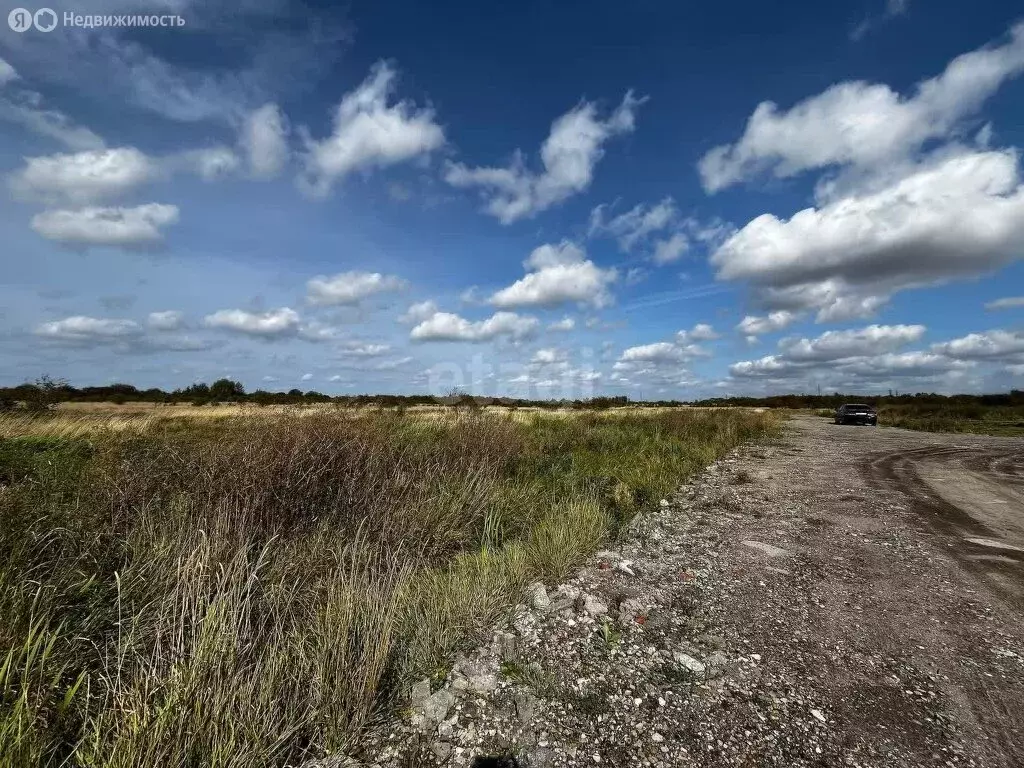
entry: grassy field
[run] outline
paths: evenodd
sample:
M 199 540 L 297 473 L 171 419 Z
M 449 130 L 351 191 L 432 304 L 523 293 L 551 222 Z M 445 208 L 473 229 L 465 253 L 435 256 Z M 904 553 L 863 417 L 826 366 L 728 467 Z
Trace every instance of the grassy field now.
M 438 408 L 429 413 L 208 409 L 174 414 L 60 410 L 37 418 L 0 416 L 0 649 L 0 731 L 0 766 L 286 766 L 313 757 L 358 751 L 361 731 L 396 705 L 411 679 L 443 674 L 453 654 L 491 626 L 533 580 L 561 578 L 640 510 L 672 490 L 679 482 L 742 441 L 770 436 L 777 427 L 771 414 L 738 409 L 554 414 L 467 412 Z
M 909 405 L 883 405 L 878 410 L 878 421 L 881 426 L 889 426 L 921 431 L 969 433 L 1012 436 L 1024 436 L 1024 406 L 989 406 L 977 404 L 913 404 Z M 834 410 L 823 409 L 816 412 L 821 417 L 834 418 Z

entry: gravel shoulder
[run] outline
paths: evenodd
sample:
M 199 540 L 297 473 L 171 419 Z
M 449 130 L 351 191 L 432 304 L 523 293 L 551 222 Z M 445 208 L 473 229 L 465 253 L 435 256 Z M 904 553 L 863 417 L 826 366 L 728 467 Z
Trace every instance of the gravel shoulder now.
M 637 518 L 614 551 L 601 552 L 563 585 L 535 585 L 507 628 L 498 629 L 489 645 L 460 660 L 441 688 L 423 682 L 413 689 L 407 718 L 377 732 L 363 760 L 371 765 L 534 766 L 1021 766 L 1024 757 L 1024 439 L 931 434 L 892 429 L 836 426 L 821 418 L 798 417 L 777 444 L 743 447 L 718 462 L 651 512 Z

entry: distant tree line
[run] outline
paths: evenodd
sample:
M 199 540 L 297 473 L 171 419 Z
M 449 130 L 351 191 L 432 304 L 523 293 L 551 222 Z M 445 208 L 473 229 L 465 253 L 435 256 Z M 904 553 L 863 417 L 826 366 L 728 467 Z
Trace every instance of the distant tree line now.
M 201 382 L 167 392 L 159 388 L 140 389 L 130 384 L 117 383 L 103 386 L 75 387 L 66 382 L 44 376 L 34 382 L 0 388 L 0 411 L 21 408 L 36 411 L 50 408 L 61 402 L 99 402 L 121 404 L 132 402 L 144 402 L 168 405 L 184 403 L 203 405 L 223 403 L 252 403 L 256 405 L 291 405 L 321 403 L 334 403 L 344 406 L 361 406 L 406 407 L 441 403 L 466 408 L 479 408 L 489 404 L 510 407 L 526 407 L 603 409 L 630 405 L 627 396 L 597 397 L 586 400 L 538 400 L 502 397 L 494 398 L 476 396 L 454 389 L 445 396 L 376 394 L 341 395 L 331 396 L 314 390 L 304 391 L 297 388 L 274 392 L 263 390 L 247 392 L 243 383 L 226 378 L 219 379 L 210 384 Z M 656 405 L 683 405 L 678 401 L 659 401 Z
M 12 409 L 45 410 L 61 402 L 107 402 L 111 403 L 144 402 L 170 405 L 184 403 L 203 405 L 222 403 L 252 403 L 258 405 L 285 405 L 333 403 L 343 406 L 405 407 L 444 404 L 467 408 L 479 408 L 485 406 L 597 409 L 597 410 L 634 405 L 668 407 L 687 405 L 704 406 L 735 406 L 804 409 L 833 409 L 844 403 L 865 402 L 877 407 L 884 405 L 987 406 L 1024 406 L 1024 390 L 1013 390 L 1005 394 L 945 395 L 929 393 L 874 395 L 834 393 L 821 395 L 790 394 L 761 397 L 737 397 L 715 398 L 688 402 L 676 400 L 632 401 L 625 395 L 596 397 L 585 400 L 512 398 L 475 396 L 456 389 L 443 396 L 378 394 L 338 395 L 332 396 L 313 390 L 305 391 L 295 388 L 282 392 L 259 390 L 248 393 L 242 383 L 226 378 L 218 379 L 211 384 L 197 383 L 168 392 L 159 388 L 139 389 L 129 384 L 118 383 L 102 386 L 76 388 L 65 381 L 44 376 L 33 382 L 0 389 L 0 410 Z
M 802 409 L 833 409 L 845 403 L 866 403 L 875 407 L 884 406 L 921 406 L 925 405 L 946 406 L 1024 406 L 1024 390 L 1013 389 L 1008 393 L 971 395 L 967 394 L 945 395 L 933 393 L 890 393 L 886 395 L 847 394 L 837 393 L 816 395 L 806 394 L 790 394 L 761 397 L 740 397 L 714 398 L 693 402 L 692 405 L 707 406 L 739 406 Z

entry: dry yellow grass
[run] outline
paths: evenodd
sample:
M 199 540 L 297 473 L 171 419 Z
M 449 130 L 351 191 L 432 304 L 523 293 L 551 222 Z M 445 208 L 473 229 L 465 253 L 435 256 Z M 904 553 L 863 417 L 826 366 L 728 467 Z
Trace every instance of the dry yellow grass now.
M 327 415 L 358 417 L 399 410 L 392 407 L 370 406 L 349 407 L 332 404 L 282 405 L 259 406 L 247 403 L 232 403 L 202 406 L 187 404 L 166 405 L 140 402 L 120 404 L 119 403 L 63 403 L 48 413 L 37 415 L 18 413 L 0 415 L 0 439 L 18 437 L 72 438 L 105 433 L 143 433 L 162 423 L 196 421 L 204 422 L 242 417 L 266 420 L 283 417 L 302 418 Z M 478 413 L 489 415 L 502 415 L 519 423 L 526 423 L 539 416 L 562 418 L 579 415 L 581 411 L 568 408 L 551 409 L 538 407 L 511 408 L 499 405 L 486 405 Z M 629 406 L 599 411 L 584 411 L 603 417 L 611 418 L 662 413 L 681 410 L 694 412 L 724 410 L 747 410 L 760 413 L 764 408 L 740 409 L 725 407 L 687 407 Z M 430 422 L 445 422 L 473 415 L 469 409 L 438 404 L 413 406 L 401 410 L 407 416 L 411 415 Z

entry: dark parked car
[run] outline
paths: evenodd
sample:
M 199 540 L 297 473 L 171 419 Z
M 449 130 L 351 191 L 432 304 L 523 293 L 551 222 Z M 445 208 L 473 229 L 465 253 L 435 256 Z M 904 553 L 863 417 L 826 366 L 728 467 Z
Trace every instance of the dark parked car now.
M 877 412 L 871 406 L 864 404 L 843 404 L 836 410 L 835 419 L 835 424 L 865 424 L 877 426 Z

